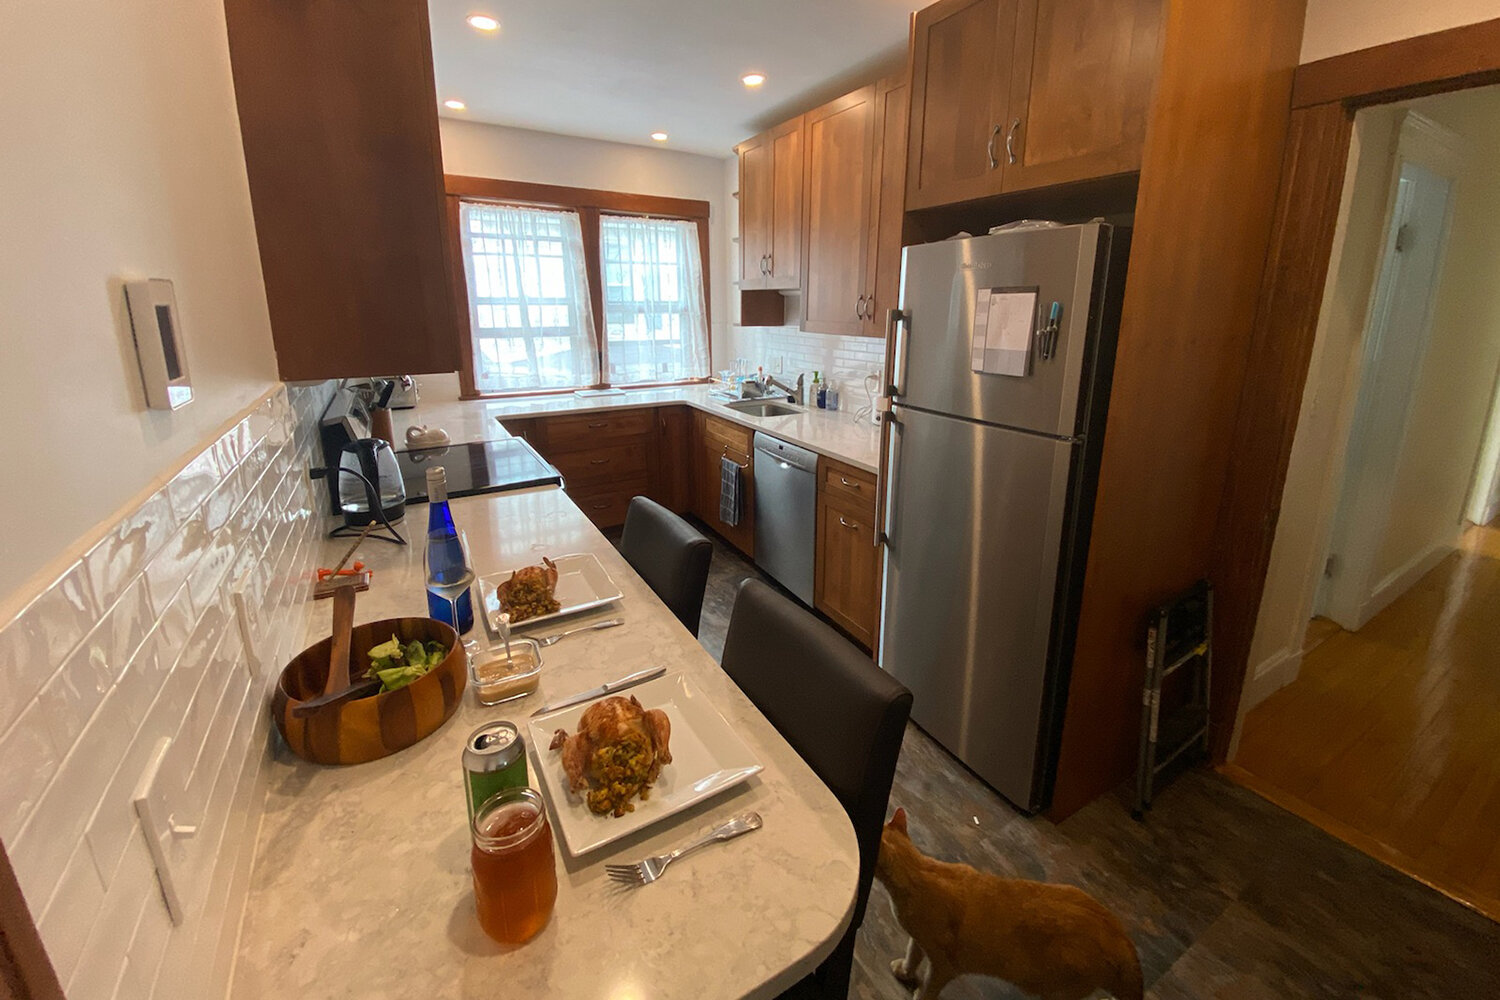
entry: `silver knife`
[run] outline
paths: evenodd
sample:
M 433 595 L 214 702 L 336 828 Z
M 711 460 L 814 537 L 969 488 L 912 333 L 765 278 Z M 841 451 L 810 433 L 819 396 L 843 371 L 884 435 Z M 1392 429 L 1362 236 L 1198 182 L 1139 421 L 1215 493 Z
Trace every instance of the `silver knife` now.
M 667 671 L 665 666 L 643 670 L 561 699 L 543 706 L 532 713 L 533 718 L 547 713 L 601 697 L 662 676 Z

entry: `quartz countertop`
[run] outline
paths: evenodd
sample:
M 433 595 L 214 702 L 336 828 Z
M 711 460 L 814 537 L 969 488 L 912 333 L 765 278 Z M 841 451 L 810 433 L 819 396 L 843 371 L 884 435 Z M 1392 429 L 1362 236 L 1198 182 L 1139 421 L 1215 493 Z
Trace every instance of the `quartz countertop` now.
M 456 499 L 451 506 L 481 576 L 539 561 L 542 556 L 592 551 L 624 593 L 619 604 L 538 628 L 540 632 L 620 615 L 624 626 L 572 636 L 544 650 L 541 689 L 530 697 L 491 708 L 480 707 L 469 689 L 454 716 L 432 737 L 382 760 L 349 767 L 323 767 L 300 761 L 281 745 L 266 766 L 268 788 L 231 993 L 232 1000 L 277 996 L 390 1000 L 526 996 L 597 1000 L 776 996 L 824 959 L 847 927 L 855 897 L 859 855 L 850 822 L 833 795 L 561 490 L 548 489 Z M 765 765 L 750 781 L 607 847 L 575 859 L 557 842 L 559 896 L 550 924 L 520 948 L 496 945 L 482 933 L 474 913 L 460 756 L 465 737 L 483 722 L 504 717 L 520 725 L 543 702 L 655 664 L 687 674 Z M 375 572 L 370 591 L 360 594 L 355 621 L 426 613 L 421 548 L 370 539 L 358 555 Z M 749 809 L 762 813 L 764 829 L 697 853 L 648 888 L 625 889 L 608 880 L 602 866 L 664 852 Z M 332 601 L 316 604 L 305 642 L 327 636 Z M 316 543 L 311 558 L 321 565 L 337 560 L 347 540 Z
M 498 421 L 510 418 L 592 413 L 613 410 L 683 404 L 874 473 L 878 472 L 880 428 L 870 420 L 856 421 L 855 410 L 864 400 L 862 389 L 845 389 L 844 408 L 837 411 L 818 410 L 814 407 L 799 407 L 799 414 L 774 417 L 753 417 L 733 410 L 709 396 L 711 384 L 646 389 L 625 390 L 621 395 L 581 398 L 572 393 L 493 400 L 444 400 L 420 403 L 415 410 L 394 411 L 398 448 L 407 427 L 416 424 L 445 428 L 454 442 L 488 440 L 506 436 Z

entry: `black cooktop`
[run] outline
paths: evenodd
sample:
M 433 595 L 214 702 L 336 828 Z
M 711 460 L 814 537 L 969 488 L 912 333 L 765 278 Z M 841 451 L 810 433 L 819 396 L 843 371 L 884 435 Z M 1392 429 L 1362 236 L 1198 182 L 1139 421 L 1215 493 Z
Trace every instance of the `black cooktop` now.
M 478 442 L 396 452 L 409 504 L 427 502 L 426 471 L 432 467 L 445 467 L 449 498 L 517 490 L 547 485 L 562 486 L 561 474 L 548 463 L 524 440 L 513 438 L 499 441 Z

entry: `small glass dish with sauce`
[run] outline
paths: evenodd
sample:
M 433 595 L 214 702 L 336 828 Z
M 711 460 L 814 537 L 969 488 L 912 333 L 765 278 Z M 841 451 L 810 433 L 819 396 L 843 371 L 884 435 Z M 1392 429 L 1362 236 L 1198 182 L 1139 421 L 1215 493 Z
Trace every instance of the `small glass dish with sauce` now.
M 503 644 L 475 655 L 470 661 L 470 679 L 480 705 L 491 706 L 523 697 L 537 691 L 542 660 L 539 644 L 534 639 L 514 637 L 509 641 L 509 658 Z

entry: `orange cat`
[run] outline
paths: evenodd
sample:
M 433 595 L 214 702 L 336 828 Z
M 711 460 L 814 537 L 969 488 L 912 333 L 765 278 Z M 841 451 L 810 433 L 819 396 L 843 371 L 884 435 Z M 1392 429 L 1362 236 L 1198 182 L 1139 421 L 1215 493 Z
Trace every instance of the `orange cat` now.
M 908 837 L 905 810 L 899 808 L 884 829 L 875 875 L 890 892 L 899 923 L 912 937 L 905 957 L 891 963 L 898 980 L 916 988 L 915 1000 L 935 1000 L 950 981 L 964 973 L 995 976 L 1045 1000 L 1081 1000 L 1102 989 L 1120 1000 L 1142 1000 L 1143 978 L 1135 948 L 1116 917 L 1094 898 L 1076 887 L 1000 878 L 965 865 L 941 862 L 923 855 Z M 924 956 L 931 961 L 925 978 L 917 975 Z

